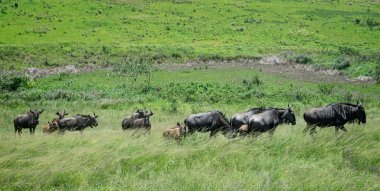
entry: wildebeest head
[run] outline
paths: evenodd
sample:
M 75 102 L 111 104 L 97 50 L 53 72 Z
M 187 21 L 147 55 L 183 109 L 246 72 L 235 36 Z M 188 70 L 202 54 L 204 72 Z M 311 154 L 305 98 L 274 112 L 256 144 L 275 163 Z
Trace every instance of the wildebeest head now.
M 143 110 L 137 109 L 139 110 L 135 110 L 137 111 L 132 115 L 138 118 L 142 118 L 146 115 L 145 114 L 144 110 Z
M 63 119 L 64 117 L 65 116 L 69 114 L 65 112 L 65 110 L 62 112 L 57 111 L 56 114 L 57 115 L 59 116 L 59 119 Z
M 39 120 L 39 115 L 44 111 L 43 109 L 39 111 L 30 109 L 30 113 L 32 116 L 32 121 L 33 119 L 32 123 L 34 124 L 38 124 L 39 123 L 38 118 Z
M 49 120 L 48 124 L 49 130 L 53 131 L 54 130 L 58 129 L 59 127 L 57 122 L 50 122 Z
M 356 107 L 358 107 L 357 114 L 357 116 L 356 116 L 359 122 L 359 124 L 362 123 L 366 123 L 366 115 L 365 110 L 361 103 Z
M 180 134 L 183 135 L 186 133 L 186 126 L 184 125 L 185 126 L 181 126 L 181 125 L 178 121 L 177 123 L 177 128 L 179 128 Z
M 149 113 L 146 109 L 144 112 L 143 110 L 143 118 L 150 117 L 154 114 L 153 113 L 150 109 Z
M 98 126 L 97 117 L 98 117 L 93 111 L 93 116 L 90 116 L 90 114 L 88 120 L 89 118 L 89 124 L 91 127 L 96 126 Z
M 290 108 L 288 104 L 288 107 L 281 117 L 284 121 L 286 123 L 291 123 L 292 125 L 296 125 L 296 119 L 294 114 L 291 108 L 291 106 Z

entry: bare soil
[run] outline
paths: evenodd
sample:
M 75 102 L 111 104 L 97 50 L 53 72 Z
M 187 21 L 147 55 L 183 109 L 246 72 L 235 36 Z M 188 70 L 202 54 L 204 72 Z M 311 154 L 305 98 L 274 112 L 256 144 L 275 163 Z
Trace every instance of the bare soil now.
M 160 69 L 171 70 L 193 69 L 196 68 L 202 69 L 209 68 L 207 69 L 228 68 L 252 68 L 258 71 L 271 74 L 285 76 L 289 78 L 313 82 L 320 82 L 343 83 L 348 83 L 363 84 L 374 83 L 373 78 L 367 77 L 351 78 L 338 71 L 314 67 L 309 65 L 304 65 L 288 62 L 284 60 L 277 57 L 266 57 L 257 60 L 251 59 L 240 59 L 228 61 L 214 61 L 200 62 L 196 61 L 188 62 L 185 64 L 161 64 Z

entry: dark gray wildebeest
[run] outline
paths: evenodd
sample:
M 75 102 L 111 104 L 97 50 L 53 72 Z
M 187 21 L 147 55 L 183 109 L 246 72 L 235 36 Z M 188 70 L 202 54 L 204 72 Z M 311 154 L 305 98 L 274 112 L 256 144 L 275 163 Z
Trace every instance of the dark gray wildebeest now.
M 68 118 L 64 118 L 58 121 L 59 132 L 62 134 L 67 130 L 72 131 L 80 131 L 81 135 L 83 132 L 83 131 L 86 127 L 90 127 L 93 128 L 93 126 L 98 126 L 98 124 L 97 120 L 98 116 L 94 113 L 93 112 L 93 116 L 89 115 L 81 115 L 79 114 L 75 116 Z
M 184 123 L 188 130 L 187 134 L 188 133 L 191 134 L 196 131 L 205 132 L 211 131 L 210 132 L 210 136 L 214 136 L 218 131 L 222 131 L 224 135 L 225 134 L 230 130 L 230 125 L 224 114 L 222 112 L 215 110 L 205 113 L 193 114 L 184 119 Z
M 265 108 L 252 108 L 245 112 L 237 113 L 232 116 L 230 120 L 231 128 L 234 132 L 237 132 L 242 125 L 248 125 L 249 119 L 250 119 L 252 115 L 259 113 L 260 113 L 266 110 Z
M 58 124 L 59 120 L 63 119 L 67 114 L 68 116 L 68 113 L 64 111 L 62 112 L 57 111 L 56 114 L 59 117 L 54 118 L 51 122 L 47 122 L 49 123 L 43 127 L 43 133 L 52 133 L 57 130 L 58 130 Z
M 274 108 L 270 108 L 265 111 L 261 113 L 255 114 L 250 118 L 248 126 L 248 133 L 254 132 L 252 133 L 260 132 L 265 132 L 269 131 L 269 132 L 272 136 L 274 132 L 278 125 L 279 125 L 283 123 L 290 123 L 293 125 L 297 124 L 296 123 L 296 119 L 294 114 L 290 107 L 286 108 L 288 109 Z
M 304 133 L 310 130 L 310 135 L 316 134 L 316 127 L 322 127 L 322 128 L 326 127 L 335 126 L 335 132 L 338 133 L 339 129 L 346 132 L 347 131 L 344 125 L 348 122 L 353 122 L 357 120 L 359 124 L 362 123 L 366 123 L 366 115 L 364 107 L 360 104 L 355 105 L 348 103 L 334 103 L 336 104 L 331 104 L 324 107 L 317 108 L 313 108 L 305 112 L 303 116 L 305 121 L 307 124 L 306 128 L 304 129 Z
M 36 111 L 38 110 L 33 110 L 29 109 L 31 110 L 27 113 L 22 115 L 17 116 L 13 121 L 14 123 L 15 133 L 15 135 L 17 131 L 20 136 L 23 128 L 28 128 L 30 132 L 30 134 L 34 134 L 36 126 L 39 124 L 39 115 L 45 110 Z
M 145 118 L 144 117 L 147 112 L 142 111 L 144 110 L 139 110 L 139 109 L 130 116 L 129 117 L 125 117 L 122 121 L 122 129 L 125 130 L 130 128 L 133 127 L 135 119 L 136 120 L 141 118 Z
M 142 118 L 137 118 L 139 119 L 134 120 L 132 126 L 129 128 L 142 128 L 147 130 L 150 131 L 151 127 L 150 118 L 153 114 L 153 113 L 150 109 L 150 112 L 145 111 L 144 114 Z

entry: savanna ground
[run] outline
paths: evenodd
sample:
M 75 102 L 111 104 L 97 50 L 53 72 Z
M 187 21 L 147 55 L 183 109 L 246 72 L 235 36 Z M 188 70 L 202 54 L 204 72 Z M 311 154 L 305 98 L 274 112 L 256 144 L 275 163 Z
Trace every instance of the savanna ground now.
M 379 3 L 375 1 L 313 1 L 307 2 L 285 1 L 230 2 L 206 1 L 19 1 L 16 9 L 13 1 L 0 1 L 1 14 L 0 45 L 1 82 L 0 103 L 0 190 L 380 190 L 380 127 L 380 85 L 372 83 L 352 82 L 352 78 L 359 76 L 377 77 L 379 56 Z M 162 137 L 163 130 L 181 122 L 188 114 L 220 109 L 228 117 L 252 107 L 286 107 L 290 103 L 296 114 L 297 122 L 295 126 L 280 125 L 271 139 L 268 134 L 255 137 L 229 139 L 221 135 L 211 139 L 206 133 L 198 133 L 188 137 L 179 145 Z M 367 115 L 367 125 L 347 124 L 348 132 L 335 135 L 334 128 L 317 129 L 318 134 L 313 138 L 302 133 L 305 125 L 301 114 L 310 107 L 323 106 L 333 102 L 355 102 L 363 101 Z M 55 111 L 64 109 L 72 115 L 79 113 L 99 115 L 99 127 L 85 129 L 83 136 L 76 132 L 67 132 L 63 135 L 44 135 L 40 127 L 56 116 Z M 121 120 L 139 108 L 153 109 L 152 132 L 148 135 L 139 132 L 121 131 Z M 26 128 L 21 137 L 14 135 L 12 120 L 16 115 L 27 112 L 30 108 L 45 108 L 35 135 L 31 136 Z M 93 66 L 97 69 L 75 73 L 54 74 L 34 79 L 18 75 L 28 68 L 54 69 L 73 64 L 76 68 Z M 269 55 L 285 60 L 286 65 L 262 65 L 243 61 L 238 58 L 256 61 Z M 316 68 L 335 69 L 347 76 L 333 76 L 297 68 L 303 65 Z M 134 75 L 130 71 L 143 74 Z

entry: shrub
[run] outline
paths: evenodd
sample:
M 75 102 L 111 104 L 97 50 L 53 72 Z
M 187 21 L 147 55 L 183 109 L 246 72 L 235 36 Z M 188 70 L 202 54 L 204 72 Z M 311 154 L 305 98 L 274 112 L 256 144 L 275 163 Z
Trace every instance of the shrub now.
M 333 67 L 332 65 L 333 69 L 342 70 L 347 68 L 350 67 L 350 63 L 348 59 L 347 61 L 345 58 L 341 58 L 337 60 L 336 61 L 333 65 Z
M 334 89 L 334 85 L 330 84 L 321 84 L 319 85 L 318 86 L 319 92 L 323 94 L 328 95 L 332 94 Z
M 0 76 L 0 90 L 11 91 L 16 91 L 21 88 L 27 88 L 28 86 L 29 78 L 26 76 L 16 76 L 12 74 L 4 74 Z
M 358 51 L 355 49 L 350 47 L 344 46 L 343 47 L 339 47 L 338 49 L 339 53 L 345 55 L 356 56 L 360 54 L 359 51 Z
M 312 60 L 313 59 L 308 56 L 304 55 L 300 55 L 296 57 L 295 62 L 299 64 L 309 64 L 313 62 Z
M 380 62 L 377 67 L 375 69 L 374 75 L 374 79 L 375 79 L 377 84 L 380 84 Z

